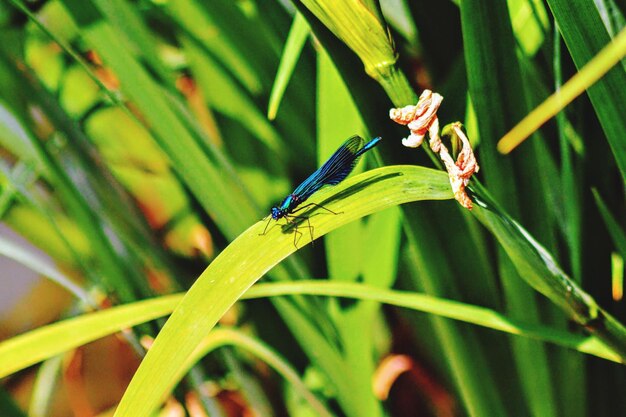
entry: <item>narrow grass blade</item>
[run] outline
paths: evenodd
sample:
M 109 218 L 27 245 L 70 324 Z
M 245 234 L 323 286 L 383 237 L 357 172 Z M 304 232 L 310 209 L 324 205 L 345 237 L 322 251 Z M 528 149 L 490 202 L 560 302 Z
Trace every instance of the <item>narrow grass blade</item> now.
M 0 378 L 4 377 L 24 368 L 100 338 L 169 314 L 181 299 L 182 295 L 170 295 L 128 304 L 64 320 L 14 337 L 0 343 Z
M 166 3 L 167 15 L 185 31 L 187 36 L 191 37 L 205 48 L 206 52 L 219 59 L 221 63 L 251 93 L 258 94 L 262 89 L 262 82 L 257 69 L 249 56 L 240 50 L 239 46 L 244 43 L 244 39 L 238 39 L 234 42 L 229 33 L 224 33 L 213 16 L 206 11 L 209 6 L 189 0 L 180 0 Z M 235 33 L 240 32 L 236 29 Z
M 64 0 L 63 3 L 82 29 L 85 40 L 94 47 L 119 78 L 124 91 L 138 107 L 152 129 L 159 144 L 171 159 L 182 179 L 189 187 L 205 210 L 214 218 L 225 235 L 232 238 L 241 232 L 243 225 L 248 224 L 250 220 L 256 217 L 256 211 L 240 186 L 232 178 L 224 177 L 207 158 L 204 151 L 172 108 L 163 93 L 162 89 L 124 46 L 118 34 L 90 2 L 77 2 L 73 0 Z M 110 45 L 119 45 L 112 49 Z
M 335 324 L 341 357 L 345 371 L 336 376 L 327 370 L 327 374 L 337 385 L 337 396 L 344 409 L 352 415 L 379 417 L 382 411 L 379 401 L 374 397 L 370 382 L 374 371 L 375 359 L 373 348 L 372 319 L 368 313 L 371 308 L 363 309 L 363 303 L 356 303 L 348 309 L 343 309 L 335 299 L 325 305 Z M 347 87 L 327 53 L 322 48 L 317 55 L 318 68 L 317 89 L 317 130 L 318 164 L 322 163 L 345 139 L 357 133 L 362 134 L 365 130 L 363 122 Z M 365 227 L 361 221 L 355 221 L 331 233 L 324 238 L 329 276 L 330 280 L 355 281 L 361 276 L 365 249 L 364 234 Z M 353 335 L 356 331 L 360 332 L 357 338 Z M 388 211 L 374 215 L 386 215 Z
M 12 242 L 4 237 L 0 236 L 0 254 L 14 260 L 46 277 L 47 277 L 71 293 L 77 298 L 87 305 L 91 306 L 95 305 L 88 293 L 83 288 L 76 284 L 69 278 L 53 265 L 28 251 L 20 247 L 14 242 Z
M 320 416 L 331 417 L 332 415 L 328 410 L 311 392 L 290 364 L 275 351 L 264 343 L 233 328 L 220 327 L 215 329 L 207 336 L 206 336 L 186 362 L 178 376 L 174 382 L 176 382 L 200 359 L 219 347 L 231 345 L 252 354 L 270 366 L 292 385 L 295 390 L 307 401 L 313 410 Z M 170 389 L 173 389 L 174 385 L 173 383 Z
M 295 17 L 287 39 L 272 88 L 268 106 L 268 118 L 274 121 L 282 98 L 292 74 L 301 52 L 304 47 L 310 32 L 307 22 L 298 12 Z
M 271 297 L 295 293 L 355 298 L 362 300 L 370 300 L 432 314 L 443 317 L 478 325 L 516 335 L 520 335 L 555 344 L 598 356 L 615 362 L 624 363 L 616 352 L 597 338 L 585 336 L 545 326 L 518 321 L 490 309 L 418 293 L 394 290 L 386 290 L 363 284 L 340 282 L 326 282 L 317 280 L 270 284 L 256 284 L 243 298 Z
M 615 350 L 622 358 L 626 360 L 626 328 L 612 316 L 598 306 L 594 299 L 569 278 L 561 269 L 553 257 L 525 230 L 516 222 L 498 208 L 490 201 L 485 191 L 481 189 L 481 197 L 476 196 L 477 207 L 473 212 L 476 216 L 495 236 L 515 266 L 521 278 L 538 291 L 547 297 L 568 314 L 569 318 L 575 321 Z
M 550 206 L 556 214 L 556 219 L 562 231 L 569 253 L 569 263 L 572 277 L 577 284 L 582 282 L 583 253 L 582 228 L 583 224 L 582 213 L 582 201 L 581 197 L 583 186 L 581 182 L 582 172 L 580 160 L 585 154 L 584 143 L 568 119 L 565 111 L 560 111 L 555 117 L 558 133 L 560 152 L 560 175 L 554 176 L 561 179 L 555 184 L 559 189 L 552 188 L 555 198 L 551 202 Z M 562 372 L 557 371 L 569 384 L 559 384 L 557 390 L 560 404 L 561 414 L 573 417 L 583 417 L 588 407 L 589 396 L 586 389 L 588 374 L 584 359 L 570 352 L 561 354 L 554 363 Z M 562 40 L 556 22 L 553 23 L 553 54 L 554 90 L 559 92 L 562 87 Z
M 592 191 L 596 204 L 616 248 L 619 252 L 622 258 L 626 260 L 626 234 L 616 219 L 610 211 L 608 207 L 596 189 L 593 189 Z
M 582 67 L 577 74 L 565 83 L 560 90 L 556 92 L 534 109 L 499 141 L 498 150 L 502 153 L 509 153 L 547 121 L 562 110 L 577 97 L 583 93 L 597 82 L 626 56 L 626 28 L 610 43 L 605 47 L 591 60 Z M 626 154 L 626 142 L 610 140 L 615 156 L 622 171 L 622 175 L 626 178 L 626 160 L 622 160 L 622 155 Z M 614 129 L 610 126 L 607 136 L 612 133 Z M 611 125 L 617 125 L 616 121 L 611 121 Z M 603 112 L 602 108 L 596 111 Z M 621 127 L 615 126 L 615 130 Z M 608 107 L 606 111 L 612 110 Z
M 516 51 L 516 44 L 506 3 L 484 1 L 461 2 L 462 28 L 469 89 L 476 113 L 481 143 L 481 167 L 484 172 L 486 184 L 495 197 L 505 205 L 506 209 L 516 217 L 524 212 L 525 218 L 544 220 L 541 216 L 542 194 L 533 188 L 539 186 L 535 183 L 529 183 L 532 196 L 536 196 L 540 204 L 534 204 L 526 208 L 520 192 L 523 184 L 514 163 L 497 154 L 495 142 L 526 113 L 526 104 L 520 90 L 524 86 Z M 536 416 L 556 414 L 556 407 L 547 353 L 541 344 L 525 340 L 510 339 L 515 363 L 529 412 Z M 518 320 L 539 321 L 539 312 L 537 302 L 532 290 L 521 281 L 506 255 L 499 249 L 498 254 L 498 266 L 504 294 L 504 302 L 510 315 Z M 521 161 L 530 173 L 536 160 L 533 156 L 533 149 L 525 149 L 526 158 Z M 535 228 L 546 233 L 540 226 Z
M 564 0 L 548 0 L 547 2 L 555 18 L 562 36 L 577 68 L 581 72 L 585 69 L 581 84 L 586 84 L 594 78 L 605 74 L 603 78 L 590 88 L 587 92 L 605 134 L 623 178 L 626 179 L 626 121 L 622 116 L 624 103 L 626 102 L 626 91 L 623 87 L 626 83 L 626 72 L 623 64 L 619 65 L 607 72 L 611 62 L 618 63 L 624 56 L 626 45 L 626 30 L 624 29 L 612 40 L 601 18 L 601 13 L 598 3 L 591 1 L 578 2 L 575 9 L 571 7 L 571 2 Z
M 174 89 L 174 75 L 165 66 L 161 59 L 155 39 L 142 19 L 138 12 L 139 9 L 122 0 L 95 0 L 98 7 L 107 17 L 110 22 L 119 29 L 120 33 L 124 34 L 128 41 L 132 46 L 134 52 L 142 57 L 159 76 L 163 83 L 171 89 Z
M 37 373 L 37 377 L 34 385 L 28 412 L 29 417 L 44 417 L 50 414 L 49 408 L 52 396 L 57 387 L 57 380 L 59 375 L 63 356 L 59 355 L 46 360 L 39 369 Z
M 328 155 L 332 154 L 345 139 L 355 134 L 362 134 L 366 131 L 359 113 L 341 77 L 330 58 L 324 50 L 320 50 L 317 55 L 317 131 L 318 165 L 324 162 Z M 362 248 L 361 244 L 362 240 L 363 225 L 359 222 L 354 222 L 328 235 L 325 239 L 326 252 L 329 277 L 333 279 L 351 280 L 356 279 L 360 271 Z
M 623 363 L 618 354 L 598 339 L 545 326 L 517 321 L 490 309 L 418 293 L 384 289 L 357 283 L 304 280 L 296 282 L 257 284 L 245 293 L 241 299 L 250 299 L 270 297 L 280 297 L 293 294 L 351 298 L 379 302 L 469 323 L 504 332 L 548 342 L 613 361 Z M 65 320 L 33 330 L 0 343 L 0 379 L 27 367 L 103 337 L 171 313 L 183 298 L 185 294 L 175 294 L 127 304 Z M 197 349 L 202 349 L 206 337 Z M 189 356 L 185 363 L 192 362 Z

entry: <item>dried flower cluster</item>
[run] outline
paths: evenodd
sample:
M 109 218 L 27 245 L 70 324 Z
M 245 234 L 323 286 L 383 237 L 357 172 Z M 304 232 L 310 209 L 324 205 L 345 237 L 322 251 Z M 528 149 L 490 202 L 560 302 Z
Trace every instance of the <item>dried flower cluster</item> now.
M 421 145 L 426 134 L 428 131 L 430 148 L 437 153 L 447 169 L 450 181 L 456 200 L 467 209 L 472 209 L 472 202 L 465 190 L 470 178 L 479 168 L 469 141 L 463 131 L 459 122 L 450 125 L 453 136 L 459 140 L 462 146 L 455 162 L 441 140 L 439 130 L 439 121 L 437 115 L 437 111 L 443 100 L 442 96 L 429 90 L 424 90 L 416 104 L 390 110 L 390 118 L 399 124 L 406 125 L 410 131 L 410 135 L 402 141 L 404 146 L 416 148 Z

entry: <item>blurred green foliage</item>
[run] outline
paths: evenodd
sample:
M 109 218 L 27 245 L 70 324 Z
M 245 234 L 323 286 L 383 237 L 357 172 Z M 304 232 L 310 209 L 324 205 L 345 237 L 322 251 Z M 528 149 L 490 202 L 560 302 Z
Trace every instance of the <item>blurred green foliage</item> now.
M 0 212 L 3 222 L 46 253 L 100 308 L 119 303 L 145 307 L 142 320 L 128 312 L 124 319 L 140 325 L 125 333 L 123 346 L 132 348 L 135 366 L 146 353 L 146 338 L 157 338 L 121 403 L 118 415 L 147 415 L 184 370 L 192 369 L 162 411 L 179 401 L 189 411 L 199 406 L 212 416 L 242 415 L 247 409 L 266 415 L 432 416 L 613 416 L 626 409 L 624 368 L 619 364 L 580 353 L 592 352 L 624 362 L 626 345 L 624 302 L 611 292 L 611 277 L 623 277 L 623 264 L 611 260 L 624 255 L 626 65 L 621 62 L 510 155 L 498 154 L 495 143 L 534 107 L 556 90 L 624 29 L 624 6 L 616 0 L 556 0 L 460 1 L 350 0 L 239 1 L 158 0 L 10 0 L 0 3 Z M 450 198 L 437 187 L 448 182 L 442 174 L 405 167 L 389 168 L 390 178 L 367 172 L 353 194 L 324 194 L 333 208 L 352 212 L 334 216 L 311 215 L 316 238 L 345 223 L 324 238 L 324 244 L 293 248 L 293 236 L 279 226 L 259 239 L 259 220 L 352 133 L 385 138 L 362 167 L 403 164 L 433 166 L 433 152 L 408 151 L 399 142 L 408 132 L 388 119 L 389 108 L 413 104 L 425 87 L 443 95 L 440 123 L 464 122 L 482 168 L 470 188 L 477 209 L 469 213 L 451 200 L 400 204 L 408 201 Z M 534 338 L 520 337 L 429 314 L 384 308 L 373 294 L 395 288 L 495 310 L 498 318 L 520 324 L 506 331 Z M 221 316 L 262 275 L 269 283 L 317 279 L 318 283 L 365 285 L 355 300 L 297 295 L 243 302 Z M 0 408 L 10 415 L 21 415 L 18 406 L 65 416 L 53 392 L 38 390 L 24 401 L 26 369 L 3 380 Z M 161 334 L 162 322 L 148 322 L 172 309 L 151 310 L 137 301 L 187 289 L 198 279 Z M 57 354 L 68 334 L 51 333 L 48 343 L 31 343 L 24 366 Z M 82 393 L 68 376 L 79 349 L 67 355 L 59 375 L 47 375 L 75 395 Z M 56 305 L 56 317 L 95 317 L 87 304 Z M 506 325 L 485 320 L 483 309 L 460 309 L 464 321 L 502 330 Z M 181 354 L 201 345 L 203 353 L 228 344 L 192 367 Z M 385 366 L 395 353 L 411 358 L 400 379 Z M 113 320 L 80 340 L 82 344 L 122 328 Z M 102 403 L 88 405 L 92 414 L 103 413 L 121 400 L 118 392 Z M 219 318 L 236 329 L 205 334 Z M 424 190 L 413 196 L 409 187 L 421 177 Z M 266 371 L 263 361 L 270 363 L 289 383 Z M 400 294 L 393 291 L 386 302 L 402 306 Z M 299 291 L 309 295 L 316 284 L 309 281 Z M 371 387 L 393 385 L 381 394 Z M 37 262 L 28 266 L 45 275 Z M 69 401 L 74 414 L 82 406 Z M 11 349 L 11 338 L 0 349 Z

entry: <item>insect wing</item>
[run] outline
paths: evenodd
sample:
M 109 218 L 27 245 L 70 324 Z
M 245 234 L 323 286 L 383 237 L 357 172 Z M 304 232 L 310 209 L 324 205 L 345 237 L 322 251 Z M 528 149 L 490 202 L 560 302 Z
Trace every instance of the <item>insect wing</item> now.
M 359 158 L 357 155 L 363 144 L 364 139 L 359 136 L 353 136 L 341 145 L 329 159 L 316 171 L 294 190 L 293 194 L 297 195 L 303 201 L 318 190 L 325 185 L 336 185 L 348 176 L 353 169 Z

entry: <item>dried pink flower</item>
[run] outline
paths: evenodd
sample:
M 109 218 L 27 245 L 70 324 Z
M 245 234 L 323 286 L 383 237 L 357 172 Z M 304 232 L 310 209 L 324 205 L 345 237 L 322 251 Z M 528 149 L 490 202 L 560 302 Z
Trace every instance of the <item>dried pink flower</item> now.
M 411 105 L 400 108 L 395 108 L 390 110 L 390 118 L 396 122 L 403 125 L 407 125 L 411 133 L 407 138 L 402 141 L 404 146 L 416 148 L 420 146 L 426 133 L 432 124 L 437 122 L 437 111 L 443 99 L 441 95 L 434 93 L 430 90 L 424 90 L 419 99 L 417 105 Z
M 455 162 L 454 160 L 441 140 L 439 132 L 439 121 L 436 113 L 443 99 L 442 96 L 429 90 L 424 90 L 419 99 L 417 105 L 412 105 L 401 108 L 390 109 L 390 118 L 400 124 L 407 125 L 411 132 L 408 138 L 402 140 L 403 145 L 409 147 L 420 147 L 427 131 L 430 139 L 429 144 L 431 149 L 438 154 L 445 165 L 456 200 L 467 209 L 472 209 L 472 203 L 465 189 L 472 175 L 480 169 L 477 162 L 469 141 L 463 131 L 459 122 L 451 124 L 450 128 L 455 136 L 461 141 L 462 147 Z

